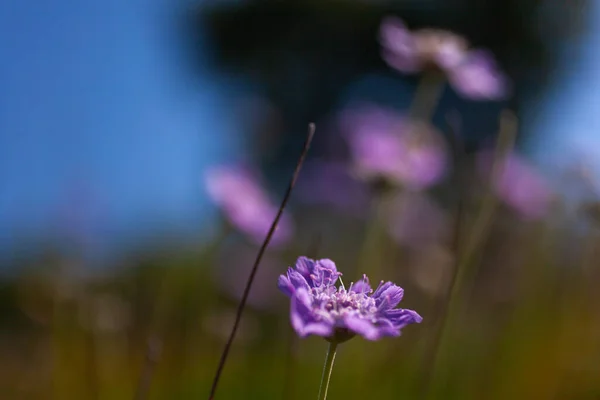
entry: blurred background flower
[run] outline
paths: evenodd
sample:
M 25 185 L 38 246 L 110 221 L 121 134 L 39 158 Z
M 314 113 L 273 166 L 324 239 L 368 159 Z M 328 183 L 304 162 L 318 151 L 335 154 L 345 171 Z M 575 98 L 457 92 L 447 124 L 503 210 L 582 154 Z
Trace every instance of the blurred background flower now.
M 436 183 L 443 177 L 447 163 L 445 143 L 434 128 L 424 123 L 411 121 L 402 115 L 392 110 L 373 106 L 345 110 L 341 117 L 341 125 L 347 139 L 356 168 L 357 174 L 366 179 L 383 178 L 414 189 L 424 189 Z
M 235 228 L 248 235 L 251 240 L 259 244 L 264 241 L 277 213 L 278 207 L 271 200 L 264 190 L 258 177 L 247 169 L 235 167 L 215 167 L 207 172 L 205 179 L 208 192 L 212 199 L 222 208 L 223 212 Z M 286 214 L 281 219 L 272 238 L 274 246 L 288 241 L 292 233 L 292 222 L 290 216 Z

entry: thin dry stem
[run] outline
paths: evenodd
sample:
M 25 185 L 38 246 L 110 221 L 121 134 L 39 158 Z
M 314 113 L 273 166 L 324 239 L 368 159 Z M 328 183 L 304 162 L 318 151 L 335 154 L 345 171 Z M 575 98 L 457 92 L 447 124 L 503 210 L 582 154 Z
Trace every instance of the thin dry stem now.
M 308 132 L 302 152 L 299 158 L 294 172 L 281 204 L 267 235 L 263 243 L 260 248 L 250 274 L 248 278 L 244 292 L 236 313 L 236 317 L 230 334 L 223 351 L 212 383 L 209 400 L 213 400 L 218 386 L 219 381 L 236 334 L 254 279 L 263 256 L 270 241 L 275 232 L 279 221 L 288 202 L 309 149 L 315 132 L 315 124 L 309 123 Z

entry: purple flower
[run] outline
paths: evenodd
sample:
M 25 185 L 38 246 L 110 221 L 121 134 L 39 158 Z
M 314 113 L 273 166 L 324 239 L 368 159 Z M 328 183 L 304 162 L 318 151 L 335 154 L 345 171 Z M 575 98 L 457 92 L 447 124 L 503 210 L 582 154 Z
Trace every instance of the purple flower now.
M 455 67 L 464 57 L 468 47 L 466 39 L 447 31 L 436 29 L 423 29 L 411 32 L 399 18 L 389 17 L 383 20 L 380 27 L 380 41 L 383 48 L 382 57 L 392 67 L 404 73 L 416 73 L 427 67 L 432 67 L 444 70 Z
M 432 126 L 424 123 L 410 121 L 392 110 L 370 106 L 360 109 L 347 111 L 342 115 L 341 124 L 344 131 L 359 174 L 365 178 L 382 177 L 414 189 L 424 189 L 438 182 L 444 175 L 447 162 L 446 147 L 442 138 Z
M 493 185 L 494 190 L 498 197 L 506 204 L 515 210 L 525 218 L 535 219 L 543 216 L 549 208 L 552 194 L 545 180 L 539 175 L 535 171 L 528 163 L 513 153 L 504 158 L 499 165 L 500 170 L 497 178 Z M 484 152 L 479 155 L 478 163 L 481 171 L 488 174 L 490 173 L 492 165 L 492 155 L 488 152 Z
M 341 275 L 337 270 L 334 262 L 328 259 L 313 260 L 305 257 L 299 257 L 294 268 L 288 268 L 287 274 L 279 277 L 278 283 L 279 289 L 291 298 L 291 324 L 300 337 L 311 335 L 322 336 L 330 341 L 338 343 L 348 340 L 358 334 L 369 340 L 376 340 L 388 336 L 399 336 L 403 327 L 412 323 L 421 323 L 422 317 L 413 310 L 395 308 L 403 298 L 403 289 L 391 282 L 381 282 L 377 289 L 373 291 L 366 276 L 354 283 L 346 290 L 343 286 L 338 288 L 335 283 Z
M 509 92 L 507 79 L 499 70 L 493 57 L 490 53 L 483 50 L 476 50 L 468 53 L 466 57 L 457 65 L 453 68 L 449 70 L 448 77 L 450 83 L 456 91 L 458 93 L 467 98 L 475 100 L 492 100 L 504 98 Z
M 277 212 L 277 207 L 273 204 L 255 176 L 246 170 L 234 167 L 215 167 L 206 173 L 206 186 L 209 194 L 215 203 L 219 205 L 231 223 L 238 229 L 246 234 L 256 243 L 262 243 L 268 232 Z M 293 227 L 290 217 L 284 214 L 272 239 L 272 244 L 277 245 L 286 242 L 291 236 Z
M 380 39 L 382 46 L 382 57 L 390 66 L 404 73 L 417 73 L 428 67 L 443 71 L 447 76 L 451 85 L 457 93 L 466 98 L 474 100 L 496 100 L 506 97 L 509 93 L 508 79 L 499 69 L 491 53 L 483 50 L 468 50 L 468 44 L 465 39 L 450 32 L 438 29 L 422 29 L 410 32 L 399 18 L 389 17 L 382 21 L 380 29 Z

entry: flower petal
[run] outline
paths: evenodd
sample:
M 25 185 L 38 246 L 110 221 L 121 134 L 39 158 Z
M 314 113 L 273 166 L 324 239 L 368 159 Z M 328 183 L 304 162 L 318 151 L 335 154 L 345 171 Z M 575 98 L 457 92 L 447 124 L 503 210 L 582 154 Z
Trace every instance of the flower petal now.
M 351 288 L 349 290 L 350 292 L 361 293 L 369 293 L 373 290 L 372 289 L 369 283 L 368 277 L 364 274 L 362 279 L 352 284 Z
M 310 276 L 313 272 L 316 264 L 314 260 L 308 258 L 303 256 L 302 256 L 297 259 L 295 266 L 295 269 L 303 276 L 309 281 L 310 280 Z
M 322 259 L 317 261 L 317 264 L 315 268 L 315 277 L 313 278 L 317 287 L 322 285 L 329 286 L 334 285 L 337 280 L 341 274 L 337 270 L 335 263 L 331 260 L 327 259 Z
M 305 288 L 303 289 L 309 290 L 310 288 L 309 284 L 302 274 L 291 268 L 289 268 L 287 275 L 291 284 L 296 290 L 300 288 Z
M 349 316 L 344 317 L 343 326 L 352 331 L 360 335 L 369 340 L 376 340 L 380 338 L 380 333 L 378 328 L 368 320 L 355 316 Z
M 509 93 L 508 80 L 499 70 L 492 55 L 488 52 L 481 50 L 474 50 L 466 57 L 464 62 L 452 69 L 449 75 L 449 80 L 455 90 L 464 97 L 474 100 L 497 100 L 506 97 Z
M 372 297 L 375 299 L 377 308 L 383 309 L 394 308 L 402 299 L 404 290 L 402 288 L 388 281 L 387 283 L 381 284 L 375 292 Z
M 291 311 L 290 313 L 292 326 L 299 336 L 303 338 L 312 334 L 326 337 L 333 334 L 333 324 L 329 321 L 325 320 L 321 321 L 316 321 L 311 309 L 312 302 L 309 292 L 304 288 L 298 288 L 291 299 Z
M 301 337 L 305 337 L 309 335 L 315 335 L 325 337 L 331 336 L 333 333 L 333 326 L 324 321 L 320 322 L 315 322 L 307 324 L 304 327 L 302 334 L 300 334 Z
M 393 283 L 388 281 L 388 282 L 381 281 L 379 285 L 371 297 L 372 297 L 377 300 L 385 290 L 387 290 Z
M 418 71 L 420 66 L 415 39 L 413 35 L 404 24 L 401 19 L 394 17 L 387 17 L 382 22 L 380 28 L 380 41 L 383 47 L 383 57 L 391 67 L 395 68 L 404 73 L 410 73 Z
M 302 288 L 296 290 L 291 299 L 291 307 L 290 312 L 291 322 L 293 327 L 299 335 L 303 334 L 306 325 L 311 322 L 313 318 L 310 311 L 310 296 L 306 290 Z
M 415 323 L 421 323 L 423 319 L 418 313 L 412 310 L 406 309 L 392 309 L 394 310 L 389 310 L 384 314 L 386 318 L 390 320 L 395 326 L 400 327 L 410 324 Z
M 285 294 L 290 297 L 292 296 L 295 291 L 295 289 L 287 275 L 280 275 L 278 279 L 277 285 L 280 290 Z

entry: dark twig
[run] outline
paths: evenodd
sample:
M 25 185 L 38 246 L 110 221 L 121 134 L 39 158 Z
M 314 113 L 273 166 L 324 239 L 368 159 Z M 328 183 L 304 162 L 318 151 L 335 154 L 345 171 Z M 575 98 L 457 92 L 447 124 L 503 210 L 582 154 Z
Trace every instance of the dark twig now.
M 315 131 L 315 124 L 309 123 L 308 132 L 305 143 L 294 172 L 276 216 L 263 243 L 260 248 L 248 279 L 246 285 L 242 298 L 238 306 L 234 323 L 229 337 L 222 353 L 210 391 L 209 400 L 213 400 L 215 395 L 222 372 L 238 328 L 252 285 L 260 263 L 268 245 L 277 227 L 278 223 L 289 200 L 292 191 L 294 187 L 303 163 L 310 147 Z

